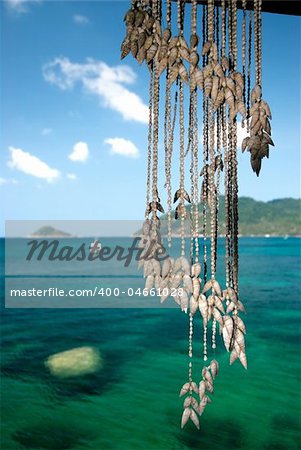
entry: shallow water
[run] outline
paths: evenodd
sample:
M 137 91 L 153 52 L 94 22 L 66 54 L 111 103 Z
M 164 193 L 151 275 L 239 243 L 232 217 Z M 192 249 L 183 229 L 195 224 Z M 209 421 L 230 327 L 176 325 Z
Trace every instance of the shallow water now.
M 241 296 L 246 307 L 247 342 L 249 367 L 246 372 L 238 362 L 229 367 L 228 355 L 219 341 L 216 357 L 221 363 L 220 375 L 216 378 L 214 399 L 201 418 L 201 431 L 189 423 L 183 431 L 179 426 L 182 410 L 182 402 L 178 397 L 179 388 L 187 379 L 187 344 L 188 318 L 178 310 L 170 309 L 2 309 L 2 356 L 1 360 L 2 416 L 1 450 L 31 449 L 69 450 L 177 450 L 196 449 L 227 450 L 294 450 L 300 448 L 300 384 L 297 379 L 300 374 L 300 238 L 242 238 L 240 242 Z M 93 346 L 100 350 L 103 360 L 103 369 L 97 373 L 72 379 L 57 379 L 48 374 L 43 361 L 51 354 L 83 345 Z M 195 329 L 194 355 L 201 355 L 201 323 Z M 201 360 L 196 357 L 194 367 L 196 380 L 200 378 Z M 3 241 L 1 262 L 3 271 Z

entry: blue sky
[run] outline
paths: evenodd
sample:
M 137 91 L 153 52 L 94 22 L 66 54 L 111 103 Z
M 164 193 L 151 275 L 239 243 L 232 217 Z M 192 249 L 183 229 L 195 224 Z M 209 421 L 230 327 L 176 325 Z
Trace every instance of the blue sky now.
M 1 60 L 2 64 L 1 95 L 1 157 L 0 186 L 2 202 L 1 231 L 4 219 L 140 219 L 144 215 L 147 141 L 146 107 L 148 100 L 148 71 L 145 66 L 141 67 L 130 57 L 121 62 L 119 50 L 124 34 L 123 17 L 129 3 L 125 1 L 34 1 L 8 0 L 1 2 Z M 300 196 L 300 18 L 287 16 L 263 14 L 263 96 L 270 104 L 273 115 L 272 125 L 273 137 L 276 147 L 272 149 L 270 159 L 264 161 L 259 179 L 251 171 L 248 155 L 239 153 L 239 193 L 262 200 Z M 164 172 L 161 142 L 160 192 L 164 190 Z

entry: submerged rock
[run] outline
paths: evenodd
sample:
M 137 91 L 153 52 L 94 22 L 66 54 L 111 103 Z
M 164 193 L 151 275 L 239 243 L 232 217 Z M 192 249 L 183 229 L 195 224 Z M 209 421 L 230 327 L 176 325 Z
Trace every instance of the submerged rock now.
M 79 347 L 49 356 L 45 362 L 45 365 L 53 376 L 63 378 L 80 376 L 94 373 L 102 368 L 102 362 L 100 354 L 98 350 L 91 347 Z

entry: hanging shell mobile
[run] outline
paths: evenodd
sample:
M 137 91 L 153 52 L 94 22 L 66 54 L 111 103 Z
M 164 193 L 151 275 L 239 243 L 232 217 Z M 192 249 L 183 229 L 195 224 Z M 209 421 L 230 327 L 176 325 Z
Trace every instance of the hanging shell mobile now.
M 261 41 L 261 0 L 254 0 L 254 11 L 246 11 L 246 0 L 242 1 L 242 27 L 241 70 L 238 69 L 238 51 L 237 40 L 238 18 L 236 0 L 221 0 L 221 7 L 215 6 L 213 0 L 208 0 L 206 5 L 198 7 L 197 0 L 192 0 L 189 6 L 182 0 L 172 3 L 167 0 L 163 11 L 162 0 L 132 0 L 131 7 L 125 14 L 126 35 L 121 46 L 121 58 L 131 54 L 141 64 L 145 61 L 150 73 L 147 182 L 145 219 L 140 247 L 142 254 L 148 257 L 139 261 L 146 279 L 145 290 L 160 289 L 161 303 L 172 298 L 189 317 L 188 378 L 180 390 L 180 397 L 184 397 L 182 427 L 190 420 L 199 428 L 199 418 L 203 413 L 214 390 L 214 381 L 219 369 L 215 356 L 217 328 L 221 335 L 226 349 L 230 354 L 230 365 L 237 359 L 247 369 L 245 341 L 246 328 L 240 314 L 245 312 L 239 293 L 238 266 L 238 185 L 237 162 L 237 122 L 239 117 L 249 134 L 243 141 L 241 150 L 250 152 L 252 170 L 259 176 L 262 158 L 269 157 L 269 146 L 274 145 L 271 136 L 271 112 L 268 103 L 262 98 Z M 159 214 L 164 212 L 158 192 L 158 172 L 159 108 L 163 74 L 165 75 L 165 108 L 164 112 L 165 186 L 167 193 L 167 247 L 172 248 L 172 220 L 174 203 L 176 220 L 180 221 L 181 239 L 181 254 L 175 259 L 168 257 L 161 263 L 155 254 L 162 245 Z M 224 172 L 225 218 L 225 287 L 216 278 L 216 266 L 218 246 L 221 172 Z M 193 372 L 193 341 L 194 319 L 199 313 L 203 327 L 203 366 L 199 379 Z M 179 184 L 173 194 L 172 188 L 172 163 L 176 130 L 179 134 Z M 187 256 L 185 240 L 187 219 L 190 223 L 191 249 Z M 185 164 L 190 154 L 190 191 L 185 180 Z M 189 8 L 191 12 L 190 31 L 184 30 L 185 11 Z M 202 113 L 202 155 L 199 141 L 199 109 Z M 208 334 L 210 330 L 213 359 L 208 363 Z M 255 84 L 251 90 L 252 54 L 255 61 Z M 185 95 L 190 105 L 185 122 Z M 202 168 L 198 163 L 202 157 Z M 199 9 L 202 13 L 198 22 Z M 203 95 L 200 102 L 199 91 Z

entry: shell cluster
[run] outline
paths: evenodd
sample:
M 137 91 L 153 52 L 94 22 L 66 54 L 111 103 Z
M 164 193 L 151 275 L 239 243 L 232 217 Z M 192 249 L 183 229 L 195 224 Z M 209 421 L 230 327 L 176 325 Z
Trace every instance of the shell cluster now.
M 161 27 L 159 22 L 153 16 L 151 10 L 147 10 L 140 8 L 133 8 L 126 12 L 124 19 L 126 26 L 126 35 L 121 45 L 121 59 L 125 58 L 130 52 L 134 56 L 141 65 L 144 60 L 149 64 L 153 60 L 157 53 L 161 42 Z
M 239 112 L 244 119 L 246 116 L 246 108 L 243 101 L 244 81 L 242 74 L 240 72 L 232 70 L 230 62 L 228 58 L 224 56 L 219 61 L 217 45 L 213 42 L 209 41 L 204 44 L 202 51 L 202 56 L 208 55 L 208 64 L 202 69 L 203 81 L 203 88 L 205 96 L 211 98 L 213 102 L 215 110 L 225 103 L 229 106 L 230 115 L 229 116 L 230 120 L 233 120 Z
M 232 288 L 229 287 L 223 291 L 223 297 L 226 301 L 227 308 L 226 313 L 223 318 L 223 326 L 221 330 L 225 346 L 228 352 L 230 351 L 230 365 L 237 359 L 239 359 L 243 366 L 247 369 L 247 361 L 245 349 L 245 341 L 244 336 L 246 333 L 246 328 L 244 322 L 238 315 L 238 311 L 245 312 L 244 306 L 240 300 L 238 300 L 236 293 Z
M 242 145 L 242 149 L 243 153 L 247 149 L 251 155 L 251 166 L 254 172 L 259 175 L 261 168 L 261 162 L 264 157 L 269 158 L 269 145 L 275 146 L 274 145 L 271 135 L 271 129 L 270 120 L 272 117 L 270 108 L 267 102 L 262 99 L 262 91 L 260 85 L 255 85 L 251 93 L 250 124 L 250 135 L 243 140 Z
M 180 201 L 175 210 L 175 219 L 179 219 L 177 218 L 182 217 L 186 218 L 187 214 L 187 211 L 183 201 L 186 201 L 189 203 L 191 203 L 190 197 L 188 193 L 184 190 L 183 189 L 183 194 L 181 190 L 182 189 L 178 189 L 175 194 L 174 197 L 174 203 L 181 199 L 185 199 L 182 201 Z
M 182 428 L 185 426 L 189 419 L 193 422 L 195 426 L 199 429 L 200 425 L 198 416 L 201 416 L 203 413 L 207 404 L 212 402 L 207 393 L 213 394 L 214 391 L 213 386 L 213 382 L 215 378 L 218 373 L 219 366 L 217 360 L 212 360 L 209 366 L 205 366 L 202 370 L 202 380 L 200 381 L 199 386 L 193 381 L 188 382 L 183 385 L 180 392 L 180 397 L 188 394 L 184 401 L 183 405 L 184 409 L 182 416 L 181 423 Z M 192 394 L 195 394 L 199 397 L 197 398 Z

